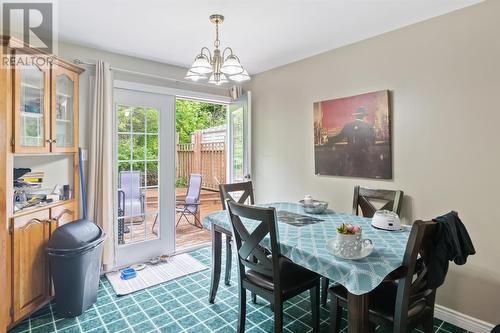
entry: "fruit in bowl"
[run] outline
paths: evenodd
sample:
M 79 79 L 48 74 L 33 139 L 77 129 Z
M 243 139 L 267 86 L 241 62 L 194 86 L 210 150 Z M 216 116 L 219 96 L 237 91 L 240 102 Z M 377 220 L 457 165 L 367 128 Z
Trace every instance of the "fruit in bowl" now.
M 343 223 L 342 225 L 337 228 L 337 233 L 347 235 L 353 235 L 360 234 L 361 232 L 361 227 L 355 225 Z

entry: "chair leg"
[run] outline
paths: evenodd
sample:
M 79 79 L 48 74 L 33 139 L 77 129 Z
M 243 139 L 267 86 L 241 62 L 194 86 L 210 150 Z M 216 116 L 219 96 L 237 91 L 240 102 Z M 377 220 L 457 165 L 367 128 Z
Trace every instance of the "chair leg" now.
M 256 304 L 257 302 L 257 296 L 256 294 L 252 292 L 251 294 L 252 302 L 252 303 Z
M 326 306 L 328 297 L 328 296 L 329 279 L 322 276 L 321 280 L 321 287 L 322 285 L 321 294 L 321 301 L 323 306 Z
M 434 322 L 433 317 L 431 314 L 429 317 L 424 320 L 423 324 L 423 328 L 425 333 L 432 333 L 434 332 L 433 323 Z
M 239 313 L 237 331 L 239 333 L 244 333 L 245 331 L 246 308 L 246 289 L 239 287 Z
M 198 219 L 197 214 L 196 212 L 195 214 L 191 214 L 194 216 L 195 221 L 194 226 L 199 228 L 202 229 L 203 229 L 203 226 L 200 220 Z
M 227 235 L 225 236 L 226 240 L 226 257 L 225 276 L 225 285 L 230 285 L 231 274 L 232 258 L 231 238 L 231 237 Z
M 176 224 L 176 228 L 177 228 L 181 220 L 184 215 L 182 212 L 181 212 L 177 222 Z
M 155 231 L 154 232 L 155 225 L 156 227 L 158 217 L 158 213 L 156 213 L 156 214 L 153 225 L 151 229 L 152 233 L 156 235 L 159 233 Z
M 283 330 L 283 304 L 281 299 L 277 300 L 275 303 L 273 307 L 274 307 L 274 333 L 281 333 Z
M 319 326 L 320 320 L 319 316 L 320 308 L 320 283 L 318 282 L 316 286 L 310 289 L 310 299 L 312 315 L 312 322 L 313 332 L 319 332 Z
M 342 308 L 339 303 L 338 298 L 332 295 L 332 297 L 330 303 L 330 333 L 338 333 L 340 332 L 342 313 Z

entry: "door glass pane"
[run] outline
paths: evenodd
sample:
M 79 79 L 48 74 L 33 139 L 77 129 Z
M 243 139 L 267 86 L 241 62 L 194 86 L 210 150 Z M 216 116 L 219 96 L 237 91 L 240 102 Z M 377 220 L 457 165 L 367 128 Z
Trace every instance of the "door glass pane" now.
M 35 147 L 43 147 L 45 143 L 44 112 L 44 107 L 46 102 L 44 99 L 45 88 L 44 83 L 44 73 L 34 66 L 24 66 L 20 71 L 20 136 L 20 146 Z
M 244 112 L 243 107 L 231 112 L 232 122 L 231 120 L 232 142 L 232 168 L 233 182 L 244 182 L 244 170 L 243 166 L 244 160 Z
M 55 94 L 56 98 L 56 145 L 60 147 L 72 147 L 74 143 L 74 134 L 74 112 L 73 108 L 74 102 L 74 83 L 68 76 L 63 74 L 64 75 L 58 75 L 56 81 L 56 90 Z
M 118 197 L 118 238 L 119 244 L 125 244 L 141 242 L 149 240 L 158 239 L 160 225 L 158 216 L 159 182 L 159 139 L 159 113 L 157 109 L 117 105 L 117 118 L 118 182 L 119 186 Z

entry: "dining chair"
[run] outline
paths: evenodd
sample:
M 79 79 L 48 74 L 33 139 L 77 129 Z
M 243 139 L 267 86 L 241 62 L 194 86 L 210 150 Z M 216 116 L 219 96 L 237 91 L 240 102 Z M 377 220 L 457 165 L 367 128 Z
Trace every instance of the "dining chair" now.
M 312 325 L 314 333 L 319 331 L 319 297 L 320 279 L 319 275 L 305 268 L 294 263 L 281 255 L 278 237 L 276 212 L 275 208 L 266 208 L 244 205 L 227 199 L 227 210 L 236 246 L 238 257 L 239 299 L 239 312 L 237 328 L 237 332 L 241 333 L 245 331 L 246 307 L 246 290 L 253 292 L 271 303 L 274 311 L 274 332 L 278 333 L 283 331 L 283 303 L 287 300 L 309 290 L 312 315 Z M 259 223 L 251 233 L 244 225 L 244 219 L 250 219 Z M 270 246 L 266 250 L 262 244 L 267 236 Z
M 226 200 L 229 199 L 235 201 L 239 203 L 243 203 L 247 202 L 252 205 L 254 204 L 254 198 L 253 185 L 251 180 L 246 182 L 226 184 L 219 184 L 219 188 L 220 198 L 223 210 L 226 210 Z M 226 235 L 226 254 L 225 277 L 225 284 L 228 285 L 230 284 L 232 260 L 231 237 L 230 235 Z M 252 294 L 252 298 L 255 302 L 255 298 Z
M 394 190 L 372 189 L 356 186 L 354 190 L 353 206 L 352 215 L 360 215 L 360 209 L 362 216 L 371 218 L 377 210 L 389 210 L 394 212 L 399 215 L 401 210 L 404 192 L 400 190 Z M 372 202 L 382 202 L 381 208 L 376 208 Z
M 373 291 L 369 295 L 369 319 L 372 324 L 392 327 L 393 332 L 407 332 L 419 326 L 423 326 L 425 333 L 432 333 L 436 290 L 427 287 L 427 272 L 426 259 L 433 257 L 435 236 L 437 231 L 437 223 L 433 221 L 416 221 L 412 226 L 404 256 L 402 266 L 394 271 Z M 343 286 L 335 285 L 328 290 L 331 297 L 330 310 L 330 332 L 340 332 L 342 308 L 347 308 L 347 291 Z
M 358 186 L 355 186 L 354 191 L 352 215 L 361 215 L 364 217 L 372 218 L 376 211 L 384 209 L 392 211 L 399 215 L 401 210 L 403 200 L 404 192 L 400 190 L 371 189 Z M 322 304 L 325 306 L 327 302 L 327 296 L 329 283 L 329 279 L 325 278 L 322 278 Z M 374 202 L 382 203 L 381 208 L 376 209 Z

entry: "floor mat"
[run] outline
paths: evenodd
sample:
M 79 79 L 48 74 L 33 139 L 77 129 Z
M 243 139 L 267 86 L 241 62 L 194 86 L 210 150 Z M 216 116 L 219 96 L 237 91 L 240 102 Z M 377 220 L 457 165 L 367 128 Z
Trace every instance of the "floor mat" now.
M 122 280 L 119 271 L 107 273 L 106 276 L 117 295 L 125 295 L 153 286 L 175 279 L 180 277 L 207 269 L 208 267 L 201 263 L 190 255 L 186 253 L 172 256 L 168 262 L 155 265 L 148 265 L 145 269 L 138 271 L 136 277 L 128 280 Z

